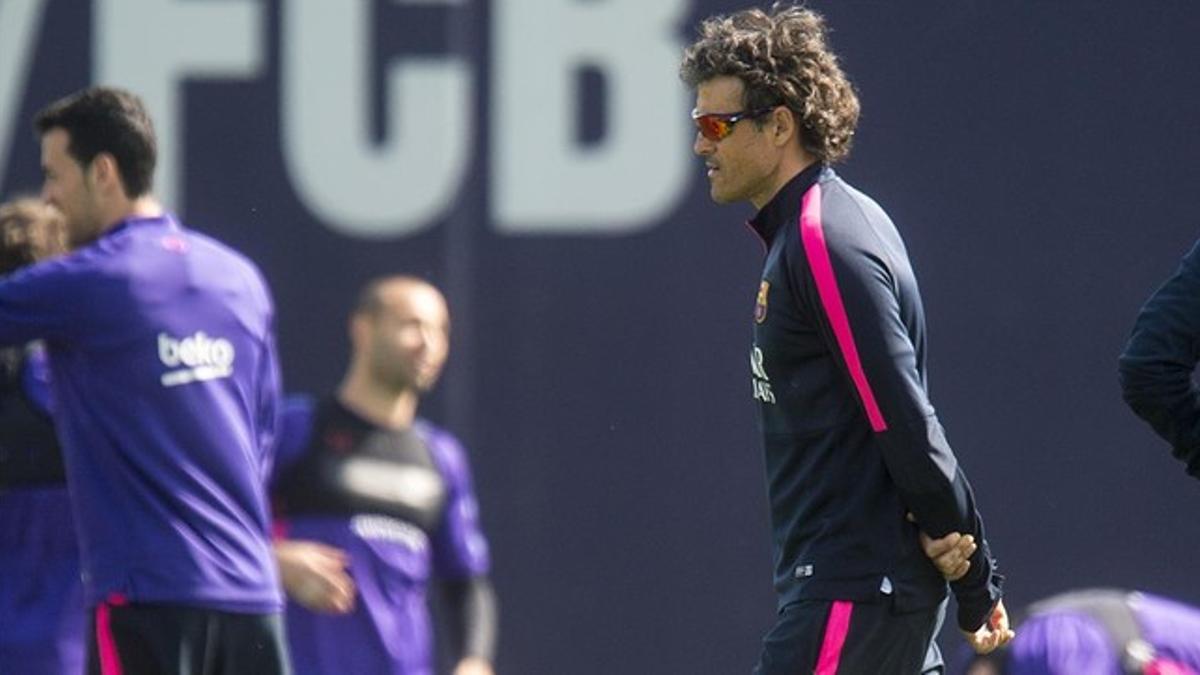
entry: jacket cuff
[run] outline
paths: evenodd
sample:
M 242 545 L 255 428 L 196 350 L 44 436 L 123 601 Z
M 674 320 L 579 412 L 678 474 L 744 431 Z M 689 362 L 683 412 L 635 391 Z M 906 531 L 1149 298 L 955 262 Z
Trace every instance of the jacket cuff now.
M 958 628 L 967 632 L 974 632 L 984 625 L 988 620 L 993 610 L 1002 597 L 1002 588 L 1004 577 L 995 571 L 995 560 L 989 560 L 989 568 L 986 580 L 982 585 L 967 588 L 952 584 L 958 606 L 957 617 Z

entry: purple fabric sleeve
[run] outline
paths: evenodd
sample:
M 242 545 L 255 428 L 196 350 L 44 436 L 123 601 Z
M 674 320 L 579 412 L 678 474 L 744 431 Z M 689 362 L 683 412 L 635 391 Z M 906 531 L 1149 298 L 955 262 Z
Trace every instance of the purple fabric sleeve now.
M 272 480 L 277 479 L 281 471 L 300 458 L 310 442 L 314 422 L 315 402 L 312 397 L 304 395 L 289 395 L 284 399 L 279 416 L 279 430 L 275 445 L 274 461 L 271 474 Z
M 276 446 L 281 430 L 283 412 L 281 408 L 282 390 L 281 377 L 273 328 L 263 337 L 265 352 L 263 360 L 259 363 L 261 386 L 258 391 L 258 408 L 257 412 L 259 449 L 261 455 L 260 466 L 262 473 L 261 478 L 264 486 L 269 485 L 276 457 Z M 273 321 L 267 325 L 273 326 Z
M 50 369 L 45 349 L 40 343 L 34 343 L 28 349 L 24 368 L 22 372 L 22 384 L 25 394 L 38 411 L 48 416 L 53 415 L 55 408 L 50 381 Z
M 1137 619 L 1145 640 L 1154 646 L 1158 657 L 1168 659 L 1187 666 L 1200 673 L 1200 609 L 1160 597 L 1140 594 L 1132 601 Z
M 474 491 L 472 478 L 465 451 L 452 435 L 427 423 L 419 423 L 417 429 L 428 442 L 434 459 L 447 482 L 448 500 L 443 523 L 433 539 L 433 560 L 436 573 L 446 578 L 457 578 L 484 575 L 491 569 L 489 547 L 481 529 L 478 504 Z
M 80 291 L 86 284 L 93 264 L 90 250 L 84 249 L 62 257 L 25 267 L 4 278 L 0 286 L 0 344 L 7 345 L 21 344 L 40 338 L 55 340 L 70 337 L 74 325 L 71 309 L 79 304 Z
M 1052 612 L 1031 617 L 1018 627 L 1018 637 L 1010 647 L 1011 654 L 1008 666 L 1011 675 L 1060 675 L 1068 673 L 1086 673 L 1094 675 L 1122 675 L 1122 670 L 1103 626 L 1092 617 L 1082 613 L 1068 612 Z

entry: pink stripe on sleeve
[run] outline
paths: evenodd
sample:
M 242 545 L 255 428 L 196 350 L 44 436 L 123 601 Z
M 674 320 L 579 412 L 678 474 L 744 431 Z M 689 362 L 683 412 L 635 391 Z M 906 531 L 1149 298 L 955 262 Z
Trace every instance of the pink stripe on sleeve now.
M 817 182 L 803 196 L 800 220 L 798 225 L 807 258 L 815 280 L 819 296 L 852 379 L 864 406 L 873 431 L 878 432 L 886 431 L 887 425 L 863 369 L 838 285 L 834 274 L 821 219 L 821 187 Z
M 848 634 L 853 607 L 853 603 L 848 601 L 834 601 L 831 606 L 825 629 L 823 641 L 814 675 L 836 675 L 844 645 Z
M 115 605 L 123 605 L 127 602 L 123 595 L 114 594 L 106 601 L 101 603 L 97 606 L 95 619 L 97 644 L 101 675 L 123 675 L 123 669 L 111 627 L 111 607 Z

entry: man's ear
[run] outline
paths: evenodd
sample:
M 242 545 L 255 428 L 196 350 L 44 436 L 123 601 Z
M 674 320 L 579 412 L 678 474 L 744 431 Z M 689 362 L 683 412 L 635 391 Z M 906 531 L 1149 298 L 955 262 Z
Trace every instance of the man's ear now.
M 772 137 L 775 144 L 779 146 L 787 145 L 798 133 L 798 126 L 796 118 L 794 114 L 788 107 L 781 105 L 774 108 L 774 110 L 770 113 L 772 126 L 774 131 Z
M 103 152 L 96 155 L 92 160 L 88 168 L 93 185 L 100 187 L 105 190 L 124 192 L 119 170 L 114 156 L 109 153 Z

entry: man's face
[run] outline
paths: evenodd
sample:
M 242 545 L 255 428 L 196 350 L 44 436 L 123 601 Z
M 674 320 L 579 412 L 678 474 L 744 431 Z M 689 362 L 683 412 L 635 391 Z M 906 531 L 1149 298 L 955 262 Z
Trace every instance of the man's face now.
M 780 149 L 771 143 L 766 132 L 768 127 L 758 128 L 758 122 L 766 118 L 757 120 L 746 119 L 736 122 L 728 136 L 720 140 L 712 140 L 697 132 L 693 151 L 704 159 L 707 166 L 711 198 L 718 203 L 750 201 L 759 209 L 770 199 L 776 188 L 775 173 L 779 163 Z M 698 84 L 696 95 L 696 110 L 698 114 L 719 113 L 736 113 L 744 111 L 744 83 L 736 77 L 722 76 Z
M 99 218 L 95 192 L 90 175 L 68 152 L 70 141 L 68 132 L 60 128 L 52 128 L 41 137 L 41 161 L 44 177 L 42 196 L 44 200 L 61 211 L 64 216 L 69 244 L 73 248 L 91 241 L 99 234 L 102 223 L 98 222 Z
M 384 288 L 382 292 L 383 305 L 375 316 L 365 319 L 372 322 L 367 350 L 371 371 L 378 382 L 396 391 L 411 390 L 423 393 L 429 390 L 436 382 L 448 356 L 449 342 L 449 319 L 447 307 L 440 293 L 431 287 L 406 283 Z

